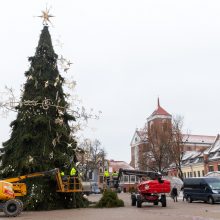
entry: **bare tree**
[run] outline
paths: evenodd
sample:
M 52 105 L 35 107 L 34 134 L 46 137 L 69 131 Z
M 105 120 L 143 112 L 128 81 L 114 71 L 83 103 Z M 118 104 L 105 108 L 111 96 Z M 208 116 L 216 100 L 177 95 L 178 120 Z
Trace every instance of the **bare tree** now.
M 177 116 L 173 118 L 172 129 L 172 143 L 170 147 L 170 152 L 172 156 L 173 163 L 175 164 L 175 169 L 176 167 L 177 171 L 179 178 L 183 179 L 184 178 L 181 166 L 184 153 L 184 143 L 182 131 L 183 123 L 183 117 L 181 116 Z
M 146 142 L 142 147 L 140 150 L 140 160 L 139 164 L 141 169 L 158 171 L 160 172 L 164 172 L 169 166 L 172 160 L 170 153 L 170 146 L 172 142 L 172 125 L 168 122 L 158 124 L 156 123 L 151 126 L 147 128 L 147 132 L 146 133 L 147 135 Z
M 145 128 L 146 132 L 145 133 L 146 137 L 144 143 L 140 145 L 139 150 L 139 168 L 145 170 L 152 170 L 162 172 L 166 171 L 173 164 L 178 174 L 179 178 L 183 179 L 183 173 L 181 168 L 183 155 L 184 155 L 185 135 L 182 134 L 183 120 L 183 116 L 175 116 L 172 121 L 172 124 L 168 122 L 160 123 L 156 123 L 150 126 Z
M 89 139 L 84 139 L 82 143 L 80 143 L 80 148 L 83 149 L 83 153 L 81 155 L 78 159 L 81 164 L 81 166 L 80 167 L 85 181 L 88 181 L 89 177 L 89 172 L 94 172 L 98 171 L 101 162 L 103 164 L 104 161 L 106 156 L 106 152 L 105 152 L 104 148 L 101 147 L 101 145 L 100 141 L 96 139 L 93 141 Z

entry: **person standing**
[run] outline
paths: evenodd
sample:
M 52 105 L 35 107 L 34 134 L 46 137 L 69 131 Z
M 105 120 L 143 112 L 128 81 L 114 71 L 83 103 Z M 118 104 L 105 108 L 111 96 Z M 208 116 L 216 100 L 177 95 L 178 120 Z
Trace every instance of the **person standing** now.
M 75 167 L 72 167 L 70 171 L 70 189 L 72 189 L 77 188 L 75 186 L 77 183 L 75 180 L 77 173 L 77 169 L 76 171 Z
M 112 174 L 112 178 L 114 187 L 117 188 L 118 186 L 118 174 L 115 170 Z
M 62 182 L 64 186 L 64 189 L 67 190 L 68 188 L 68 178 L 64 171 L 65 170 L 61 170 L 60 174 L 61 176 Z
M 110 175 L 107 169 L 106 169 L 104 173 L 104 178 L 106 182 L 107 187 L 111 186 L 110 185 Z
M 174 188 L 173 186 L 171 193 L 171 197 L 173 198 L 174 202 L 178 202 L 177 198 L 178 194 L 178 192 L 176 187 L 174 184 Z

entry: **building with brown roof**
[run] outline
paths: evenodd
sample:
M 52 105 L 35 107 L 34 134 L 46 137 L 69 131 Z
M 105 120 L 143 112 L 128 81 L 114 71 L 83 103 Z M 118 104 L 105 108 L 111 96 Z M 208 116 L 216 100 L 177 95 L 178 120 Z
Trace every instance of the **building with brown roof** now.
M 215 140 L 215 141 L 211 147 L 205 151 L 204 152 L 204 157 L 205 169 L 205 173 L 216 171 L 220 171 L 220 135 L 218 134 Z

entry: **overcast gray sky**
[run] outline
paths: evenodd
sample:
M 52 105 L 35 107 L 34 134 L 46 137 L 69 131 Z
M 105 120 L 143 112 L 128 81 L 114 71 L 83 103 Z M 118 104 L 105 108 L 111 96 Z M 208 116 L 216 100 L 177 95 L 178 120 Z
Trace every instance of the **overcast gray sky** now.
M 161 104 L 168 112 L 174 115 L 182 115 L 184 119 L 184 129 L 189 131 L 193 134 L 216 135 L 220 129 L 220 103 L 219 99 L 220 77 L 220 1 L 187 0 L 183 1 L 173 0 L 132 0 L 82 0 L 78 1 L 56 0 L 52 1 L 34 0 L 22 0 L 16 1 L 8 0 L 1 2 L 0 24 L 1 28 L 0 43 L 0 70 L 1 74 L 0 91 L 4 90 L 5 85 L 13 87 L 19 95 L 20 85 L 25 82 L 24 72 L 28 69 L 28 57 L 34 54 L 42 27 L 42 21 L 34 15 L 41 15 L 41 10 L 45 9 L 46 4 L 52 6 L 51 13 L 56 16 L 52 21 L 54 26 L 49 28 L 55 46 L 57 38 L 64 44 L 62 48 L 54 47 L 56 52 L 71 60 L 74 64 L 69 72 L 68 77 L 73 75 L 77 83 L 77 93 L 82 99 L 84 105 L 103 112 L 100 120 L 92 122 L 90 126 L 96 131 L 87 131 L 87 135 L 92 138 L 98 138 L 108 153 L 108 158 L 130 162 L 130 142 L 136 128 L 143 127 L 147 117 L 155 110 L 158 96 Z M 9 123 L 14 119 L 15 115 L 11 114 L 6 118 L 1 118 L 0 142 L 6 141 L 9 137 L 10 128 Z

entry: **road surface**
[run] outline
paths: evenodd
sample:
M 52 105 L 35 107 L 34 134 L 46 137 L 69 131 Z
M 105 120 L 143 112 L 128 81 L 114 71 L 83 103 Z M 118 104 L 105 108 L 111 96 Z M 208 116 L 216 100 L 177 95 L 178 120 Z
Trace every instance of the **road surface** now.
M 93 208 L 76 209 L 62 210 L 49 211 L 33 212 L 24 212 L 18 217 L 15 219 L 34 220 L 56 220 L 60 219 L 65 220 L 155 220 L 216 220 L 220 220 L 220 204 L 216 204 L 212 205 L 201 202 L 195 202 L 191 203 L 183 202 L 181 198 L 179 198 L 179 202 L 175 203 L 169 197 L 167 200 L 167 207 L 161 207 L 161 203 L 157 206 L 150 204 L 144 204 L 142 208 L 132 207 L 130 204 L 130 194 L 122 193 L 118 196 L 125 201 L 125 207 L 119 208 L 105 208 L 101 209 Z M 90 201 L 98 201 L 101 195 L 91 195 L 88 197 Z M 0 213 L 0 219 L 6 219 L 3 213 Z

